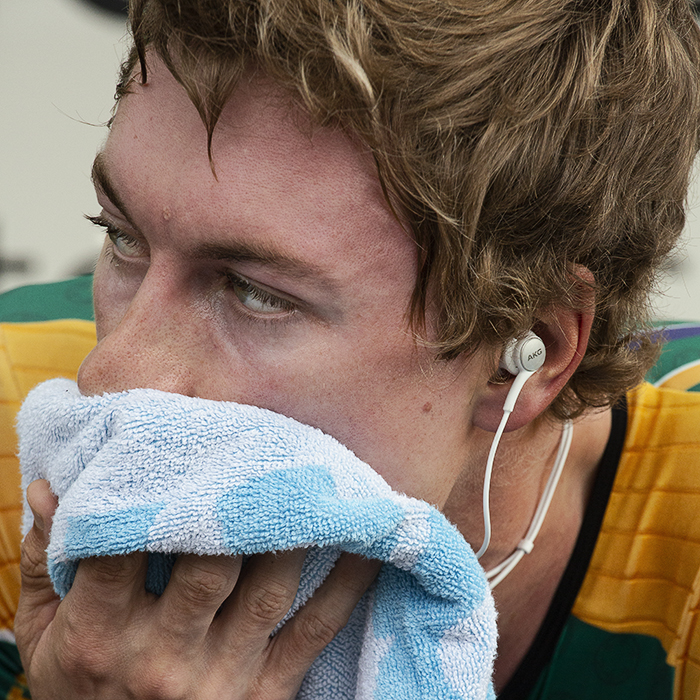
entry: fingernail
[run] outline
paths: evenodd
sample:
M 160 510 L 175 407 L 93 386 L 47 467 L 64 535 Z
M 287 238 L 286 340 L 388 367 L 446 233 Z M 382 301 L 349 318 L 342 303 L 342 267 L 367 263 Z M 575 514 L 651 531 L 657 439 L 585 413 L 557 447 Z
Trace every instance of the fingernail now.
M 41 515 L 38 513 L 30 506 L 30 508 L 33 514 L 34 520 L 34 526 L 38 529 L 43 532 L 45 527 L 44 521 Z

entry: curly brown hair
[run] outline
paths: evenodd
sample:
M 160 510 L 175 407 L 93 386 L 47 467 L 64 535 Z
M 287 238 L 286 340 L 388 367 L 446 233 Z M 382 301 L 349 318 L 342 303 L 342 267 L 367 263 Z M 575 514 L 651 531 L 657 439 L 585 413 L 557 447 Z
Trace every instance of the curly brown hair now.
M 590 283 L 575 275 L 580 265 L 594 275 L 595 319 L 585 358 L 550 410 L 558 418 L 576 416 L 588 406 L 608 406 L 639 381 L 656 356 L 654 340 L 647 332 L 649 295 L 660 266 L 676 242 L 684 223 L 684 203 L 691 166 L 698 147 L 700 35 L 686 0 L 131 0 L 130 14 L 135 46 L 123 67 L 117 98 L 127 92 L 139 61 L 142 81 L 147 81 L 146 51 L 155 50 L 186 90 L 208 130 L 210 158 L 213 132 L 224 105 L 244 70 L 253 63 L 289 89 L 319 124 L 338 123 L 360 137 L 373 153 L 385 193 L 410 221 L 420 257 L 412 310 L 413 323 L 422 328 L 429 288 L 438 312 L 437 351 L 446 360 L 484 345 L 497 346 L 535 326 L 542 311 L 555 304 L 583 309 L 581 289 Z

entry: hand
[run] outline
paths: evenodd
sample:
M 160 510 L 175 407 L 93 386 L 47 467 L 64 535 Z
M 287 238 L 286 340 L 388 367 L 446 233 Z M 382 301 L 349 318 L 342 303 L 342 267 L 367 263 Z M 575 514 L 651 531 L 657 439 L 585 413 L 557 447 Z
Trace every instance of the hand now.
M 380 563 L 345 553 L 317 592 L 271 640 L 269 635 L 289 609 L 295 596 L 305 552 L 301 550 L 253 557 L 243 568 L 240 558 L 185 555 L 178 557 L 166 590 L 160 598 L 144 591 L 147 557 L 142 553 L 84 560 L 79 565 L 73 586 L 63 601 L 56 596 L 48 576 L 45 551 L 57 502 L 46 481 L 36 481 L 28 488 L 27 497 L 35 517 L 34 526 L 25 539 L 22 551 L 22 592 L 14 628 L 33 700 L 125 699 L 174 700 L 178 699 L 263 700 L 287 700 L 295 697 L 304 675 L 316 657 L 346 623 L 353 609 L 378 572 Z

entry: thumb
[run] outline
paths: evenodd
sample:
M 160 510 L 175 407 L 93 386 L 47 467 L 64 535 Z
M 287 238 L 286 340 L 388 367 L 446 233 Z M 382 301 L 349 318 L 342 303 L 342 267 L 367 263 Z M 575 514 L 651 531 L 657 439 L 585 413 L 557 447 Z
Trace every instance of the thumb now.
M 33 526 L 22 543 L 21 576 L 23 593 L 31 593 L 45 590 L 48 586 L 53 593 L 53 588 L 48 576 L 46 550 L 48 545 L 53 516 L 58 503 L 56 496 L 52 493 L 47 480 L 36 480 L 27 487 L 27 501 L 34 517 L 34 522 Z
M 54 617 L 59 601 L 48 574 L 46 550 L 49 541 L 52 519 L 58 503 L 56 496 L 51 492 L 48 482 L 44 480 L 38 480 L 31 483 L 27 490 L 27 500 L 34 517 L 34 524 L 22 543 L 20 568 L 21 578 L 21 593 L 15 623 L 15 634 L 19 644 L 22 637 L 32 646 L 32 641 L 38 639 Z

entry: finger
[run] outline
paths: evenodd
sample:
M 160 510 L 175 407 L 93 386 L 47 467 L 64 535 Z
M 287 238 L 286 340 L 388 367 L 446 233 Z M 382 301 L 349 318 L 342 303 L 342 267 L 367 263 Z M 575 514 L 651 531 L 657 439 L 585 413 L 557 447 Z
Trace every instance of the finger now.
M 302 567 L 306 556 L 306 549 L 261 554 L 250 558 L 241 574 L 240 580 L 230 599 L 223 608 L 216 622 L 220 643 L 238 656 L 256 657 L 269 645 L 269 636 L 290 609 L 297 594 Z
M 135 599 L 143 603 L 147 597 L 144 587 L 147 555 L 141 552 L 126 555 L 88 558 L 79 562 L 73 584 L 61 603 L 57 607 L 54 620 L 42 636 L 41 643 L 37 650 L 39 660 L 32 668 L 32 697 L 39 686 L 46 691 L 41 697 L 52 698 L 51 687 L 52 681 L 71 679 L 73 690 L 90 688 L 90 698 L 101 681 L 114 673 L 114 668 L 126 658 L 131 649 L 144 647 L 133 619 L 141 619 L 142 605 L 134 605 Z M 73 694 L 60 694 L 60 697 L 87 697 L 77 692 Z
M 38 480 L 31 483 L 27 489 L 27 500 L 34 517 L 33 526 L 25 538 L 22 547 L 22 554 L 20 567 L 23 592 L 28 595 L 40 598 L 54 599 L 55 595 L 48 574 L 47 567 L 46 548 L 48 544 L 53 515 L 58 502 L 56 497 L 50 490 L 48 482 L 44 480 Z
M 57 503 L 56 497 L 51 493 L 48 483 L 44 480 L 38 480 L 30 484 L 27 490 L 27 501 L 34 515 L 33 526 L 22 543 L 20 564 L 21 590 L 15 625 L 15 633 L 18 644 L 22 650 L 23 662 L 29 663 L 39 640 L 44 631 L 54 618 L 60 601 L 55 592 L 48 573 L 46 550 L 49 540 L 52 519 Z
M 58 499 L 53 493 L 50 488 L 49 482 L 43 479 L 39 479 L 30 483 L 27 489 L 27 500 L 34 517 L 34 525 L 46 536 L 47 540 L 51 529 L 52 519 L 58 504 Z
M 324 582 L 307 602 L 278 633 L 270 647 L 266 675 L 269 683 L 283 686 L 295 682 L 300 684 L 309 667 L 321 652 L 347 623 L 353 610 L 379 572 L 382 563 L 353 554 L 343 553 Z
M 125 613 L 144 601 L 147 597 L 145 589 L 148 555 L 144 552 L 134 552 L 124 555 L 114 556 L 92 557 L 81 560 L 78 566 L 73 584 L 64 601 L 78 616 L 93 621 L 101 619 L 113 624 L 118 621 L 126 622 Z
M 179 645 L 184 639 L 193 641 L 203 638 L 209 631 L 213 620 L 219 609 L 232 592 L 240 574 L 242 558 L 226 556 L 202 556 L 191 554 L 186 554 L 178 557 L 173 568 L 170 580 L 158 603 L 158 618 L 161 629 Z

